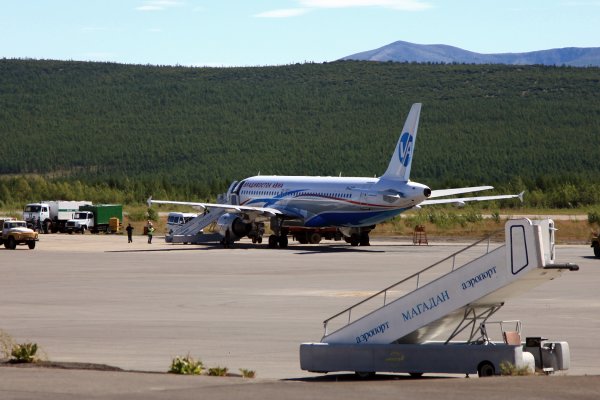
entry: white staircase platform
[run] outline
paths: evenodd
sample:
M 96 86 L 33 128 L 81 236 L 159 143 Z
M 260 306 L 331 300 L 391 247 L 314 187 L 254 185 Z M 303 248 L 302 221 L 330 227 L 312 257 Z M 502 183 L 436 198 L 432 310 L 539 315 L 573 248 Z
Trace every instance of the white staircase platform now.
M 505 245 L 495 249 L 476 259 L 456 268 L 426 284 L 419 284 L 420 277 L 440 263 L 435 264 L 414 275 L 343 311 L 325 321 L 325 333 L 320 343 L 339 344 L 377 344 L 406 343 L 417 344 L 446 337 L 460 326 L 469 315 L 491 314 L 501 307 L 506 300 L 560 275 L 562 269 L 570 269 L 569 265 L 554 264 L 554 228 L 551 220 L 533 222 L 528 219 L 509 220 L 505 226 Z M 387 301 L 399 287 L 412 279 L 417 281 L 416 289 L 392 301 Z M 358 311 L 369 303 L 379 303 L 363 315 L 358 315 Z M 330 333 L 332 324 L 338 327 Z
M 202 230 L 217 220 L 222 215 L 228 211 L 224 209 L 212 209 L 210 212 L 200 215 L 181 226 L 175 229 L 169 234 L 165 236 L 165 241 L 171 243 L 189 243 L 196 244 L 216 241 L 220 240 L 221 236 L 217 234 L 204 234 Z

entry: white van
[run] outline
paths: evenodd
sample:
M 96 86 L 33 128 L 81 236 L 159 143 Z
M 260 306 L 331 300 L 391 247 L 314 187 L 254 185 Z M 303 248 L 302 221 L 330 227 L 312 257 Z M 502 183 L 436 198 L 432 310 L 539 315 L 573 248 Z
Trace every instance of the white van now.
M 198 214 L 194 213 L 170 212 L 167 219 L 167 230 L 170 236 L 174 229 L 185 224 L 191 220 L 197 217 Z

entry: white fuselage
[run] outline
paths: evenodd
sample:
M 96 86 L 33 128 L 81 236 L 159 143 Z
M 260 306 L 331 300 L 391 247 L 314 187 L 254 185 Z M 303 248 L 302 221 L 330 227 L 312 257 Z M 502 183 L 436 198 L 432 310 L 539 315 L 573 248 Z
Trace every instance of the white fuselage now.
M 362 177 L 320 177 L 298 176 L 256 176 L 240 181 L 232 191 L 239 196 L 239 205 L 275 208 L 289 215 L 293 215 L 302 220 L 304 226 L 311 227 L 338 226 L 343 227 L 361 227 L 377 224 L 419 204 L 429 196 L 430 190 L 427 186 L 418 183 Z

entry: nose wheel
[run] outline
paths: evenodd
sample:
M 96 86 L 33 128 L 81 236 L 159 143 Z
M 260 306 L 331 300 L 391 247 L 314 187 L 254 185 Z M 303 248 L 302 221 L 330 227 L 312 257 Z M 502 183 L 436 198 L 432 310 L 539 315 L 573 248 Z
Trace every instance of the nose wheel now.
M 287 235 L 274 235 L 274 234 L 269 236 L 269 240 L 268 244 L 269 248 L 287 248 L 288 246 L 288 239 Z

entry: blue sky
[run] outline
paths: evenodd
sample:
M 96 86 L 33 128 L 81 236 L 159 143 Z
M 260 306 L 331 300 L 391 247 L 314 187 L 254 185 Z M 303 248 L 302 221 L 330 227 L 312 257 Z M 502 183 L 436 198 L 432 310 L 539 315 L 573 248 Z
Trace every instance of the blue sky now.
M 253 66 L 332 61 L 351 54 L 377 48 L 398 40 L 424 44 L 447 44 L 482 53 L 519 52 L 562 47 L 600 47 L 600 0 L 579 1 L 573 0 L 488 0 L 189 0 L 0 0 L 0 57 L 98 61 L 140 64 L 214 66 Z

